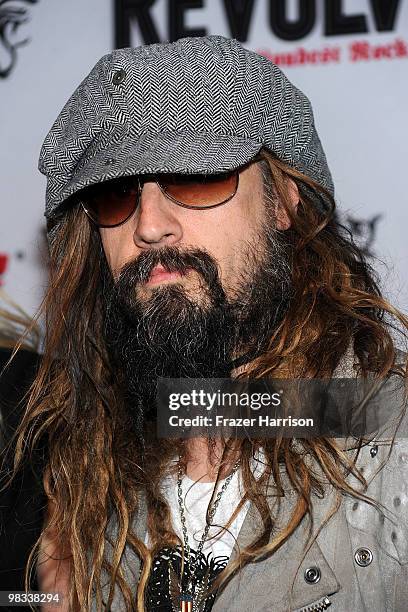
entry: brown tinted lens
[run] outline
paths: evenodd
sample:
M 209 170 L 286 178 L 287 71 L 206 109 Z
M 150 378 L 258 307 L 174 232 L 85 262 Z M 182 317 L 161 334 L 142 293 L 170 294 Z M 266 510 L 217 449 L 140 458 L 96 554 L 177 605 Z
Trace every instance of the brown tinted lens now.
M 85 195 L 83 199 L 85 209 L 94 222 L 102 226 L 112 226 L 120 224 L 127 220 L 133 214 L 138 202 L 138 189 L 136 181 L 122 180 L 111 182 L 92 187 Z
M 219 204 L 229 199 L 236 192 L 238 176 L 237 172 L 212 175 L 173 175 L 168 177 L 160 178 L 159 184 L 167 195 L 181 203 L 192 206 L 207 206 Z

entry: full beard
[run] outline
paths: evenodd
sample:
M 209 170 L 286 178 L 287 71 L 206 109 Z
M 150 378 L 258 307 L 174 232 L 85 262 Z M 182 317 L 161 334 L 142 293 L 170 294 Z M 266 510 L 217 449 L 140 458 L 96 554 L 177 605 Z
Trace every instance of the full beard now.
M 115 283 L 105 259 L 102 268 L 102 297 L 104 312 L 104 338 L 114 367 L 121 381 L 126 403 L 136 430 L 141 434 L 146 422 L 154 422 L 156 417 L 155 398 L 158 377 L 183 378 L 228 378 L 236 365 L 249 360 L 267 348 L 268 342 L 287 310 L 291 296 L 291 277 L 290 250 L 281 233 L 271 230 L 255 242 L 245 244 L 245 268 L 234 286 L 225 291 L 222 285 L 217 264 L 213 257 L 202 249 L 182 250 L 176 247 L 167 247 L 145 251 L 137 259 L 126 264 Z M 160 264 L 170 272 L 184 273 L 191 269 L 199 280 L 198 291 L 180 282 L 151 287 L 146 297 L 144 285 L 154 267 Z

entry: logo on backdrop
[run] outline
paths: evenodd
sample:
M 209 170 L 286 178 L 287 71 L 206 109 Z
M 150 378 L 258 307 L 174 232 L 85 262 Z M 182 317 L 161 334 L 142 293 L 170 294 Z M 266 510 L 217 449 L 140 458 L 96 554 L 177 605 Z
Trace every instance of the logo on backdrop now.
M 366 219 L 353 217 L 349 215 L 345 218 L 346 225 L 352 234 L 355 242 L 367 257 L 372 257 L 375 255 L 373 248 L 377 232 L 378 222 L 383 218 L 383 214 L 379 214 Z
M 211 4 L 218 1 L 223 9 L 228 30 L 225 35 L 235 38 L 244 43 L 248 40 L 256 5 L 259 0 L 166 0 L 166 41 L 173 41 L 186 36 L 202 36 L 210 34 L 209 25 L 203 17 L 203 23 L 194 28 L 188 27 L 188 12 L 207 8 Z M 322 32 L 323 37 L 331 38 L 340 35 L 359 35 L 369 33 L 371 21 L 376 32 L 389 32 L 395 29 L 398 13 L 402 0 L 369 0 L 368 7 L 369 15 L 362 12 L 354 12 L 346 7 L 347 2 L 343 0 L 325 0 L 322 4 L 324 10 Z M 157 21 L 154 15 L 154 10 L 161 0 L 115 0 L 115 43 L 117 48 L 132 46 L 131 31 L 132 21 L 137 23 L 142 39 L 141 44 L 164 42 L 160 37 Z M 268 9 L 268 24 L 272 37 L 285 41 L 298 41 L 306 38 L 315 26 L 317 15 L 317 0 L 298 0 L 296 18 L 289 17 L 289 0 L 264 0 Z
M 39 0 L 0 0 L 0 78 L 6 78 L 11 72 L 15 66 L 17 59 L 17 51 L 19 47 L 27 44 L 30 40 L 29 38 L 18 39 L 20 27 L 29 20 L 29 11 L 25 4 L 36 4 Z

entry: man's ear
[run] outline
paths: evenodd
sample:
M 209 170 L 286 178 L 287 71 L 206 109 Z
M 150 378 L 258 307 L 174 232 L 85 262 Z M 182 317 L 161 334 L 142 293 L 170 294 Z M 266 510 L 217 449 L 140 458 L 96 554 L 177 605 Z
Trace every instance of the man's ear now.
M 279 202 L 278 204 L 276 214 L 276 225 L 278 230 L 285 230 L 289 229 L 291 225 L 291 221 L 285 208 Z M 298 188 L 296 184 L 292 179 L 288 179 L 288 201 L 294 213 L 296 212 L 299 202 L 300 198 Z

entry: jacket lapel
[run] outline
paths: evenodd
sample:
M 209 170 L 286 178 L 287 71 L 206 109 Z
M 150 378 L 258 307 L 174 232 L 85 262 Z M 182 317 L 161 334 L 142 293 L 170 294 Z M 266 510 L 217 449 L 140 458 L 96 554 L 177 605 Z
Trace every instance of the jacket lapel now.
M 324 555 L 317 540 L 312 541 L 334 501 L 333 495 L 329 494 L 322 499 L 313 499 L 313 523 L 312 536 L 309 540 L 308 522 L 305 518 L 287 541 L 273 555 L 257 560 L 245 567 L 233 577 L 223 590 L 218 593 L 212 612 L 236 609 L 234 602 L 240 601 L 240 609 L 251 610 L 296 610 L 304 607 L 338 591 L 340 586 L 335 574 Z M 262 520 L 254 504 L 251 504 L 242 526 L 230 558 L 229 563 L 237 557 L 239 551 L 249 545 L 262 530 Z M 296 497 L 290 489 L 284 485 L 285 495 L 281 500 L 279 512 L 277 517 L 275 534 L 288 524 L 295 506 Z M 305 572 L 311 568 L 318 568 L 320 578 L 314 582 L 305 580 Z M 274 515 L 276 514 L 276 497 L 269 496 L 269 504 Z M 336 520 L 334 516 L 331 520 Z

